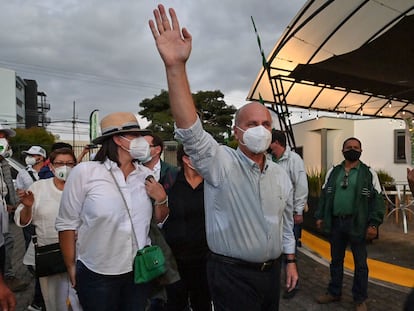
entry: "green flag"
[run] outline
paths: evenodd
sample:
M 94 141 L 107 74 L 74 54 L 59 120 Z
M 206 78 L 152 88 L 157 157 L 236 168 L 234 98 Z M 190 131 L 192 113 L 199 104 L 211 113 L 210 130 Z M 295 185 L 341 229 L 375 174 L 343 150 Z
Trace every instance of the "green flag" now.
M 94 109 L 90 115 L 89 122 L 89 137 L 91 142 L 100 135 L 99 124 L 98 109 Z

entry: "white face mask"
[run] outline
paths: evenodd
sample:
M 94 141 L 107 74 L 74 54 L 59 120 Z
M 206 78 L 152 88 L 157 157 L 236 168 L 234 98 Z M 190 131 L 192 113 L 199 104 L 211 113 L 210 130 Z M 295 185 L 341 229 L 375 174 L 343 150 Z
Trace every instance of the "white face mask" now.
M 64 166 L 56 167 L 54 167 L 54 173 L 55 177 L 56 177 L 61 180 L 66 181 L 72 169 L 73 168 L 65 165 Z
M 240 141 L 241 144 L 246 146 L 250 151 L 256 154 L 262 153 L 266 151 L 270 145 L 271 141 L 271 132 L 261 125 L 249 128 L 244 130 L 237 126 L 237 128 L 243 132 L 243 137 Z
M 120 136 L 120 137 L 129 141 L 130 143 L 129 149 L 123 149 L 128 151 L 133 159 L 135 159 L 143 163 L 145 163 L 151 160 L 150 150 L 150 146 L 148 142 L 146 141 L 144 137 L 138 137 L 131 140 L 123 136 Z
M 0 156 L 2 156 L 4 158 L 8 158 L 12 156 L 12 150 L 9 145 L 8 140 L 5 138 L 0 138 Z
M 31 166 L 35 165 L 37 163 L 36 158 L 35 158 L 31 156 L 27 156 L 26 155 L 25 160 L 26 165 Z

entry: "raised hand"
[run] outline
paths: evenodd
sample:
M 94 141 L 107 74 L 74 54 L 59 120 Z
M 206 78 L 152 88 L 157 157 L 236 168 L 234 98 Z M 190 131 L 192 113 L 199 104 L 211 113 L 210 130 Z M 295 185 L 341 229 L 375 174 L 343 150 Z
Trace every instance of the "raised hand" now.
M 21 203 L 25 206 L 30 207 L 33 205 L 34 200 L 34 196 L 32 192 L 31 191 L 19 190 L 21 189 L 17 190 L 17 193 Z
M 158 5 L 158 8 L 153 11 L 155 19 L 155 23 L 152 19 L 149 21 L 149 25 L 156 43 L 157 48 L 167 68 L 178 64 L 185 64 L 189 57 L 191 50 L 192 37 L 185 27 L 180 31 L 179 21 L 173 8 L 169 8 L 169 14 L 171 18 L 171 24 L 167 16 L 166 11 L 163 5 Z

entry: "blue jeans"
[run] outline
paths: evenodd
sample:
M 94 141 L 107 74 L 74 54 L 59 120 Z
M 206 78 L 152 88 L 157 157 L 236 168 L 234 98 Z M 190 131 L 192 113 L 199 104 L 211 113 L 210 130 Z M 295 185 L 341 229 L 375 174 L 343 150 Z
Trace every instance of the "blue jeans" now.
M 329 293 L 334 296 L 341 296 L 342 292 L 342 288 L 344 268 L 343 267 L 346 248 L 349 242 L 352 251 L 354 262 L 354 275 L 352 291 L 353 299 L 357 304 L 367 300 L 368 277 L 367 254 L 365 237 L 351 237 L 352 217 L 344 218 L 334 217 L 332 221 L 332 226 L 330 238 L 331 254 L 330 274 L 331 278 L 328 288 Z
M 76 272 L 76 289 L 80 303 L 84 311 L 94 311 L 98 310 L 103 311 L 144 311 L 145 309 L 151 286 L 151 283 L 139 284 L 135 284 L 133 278 L 133 272 L 119 275 L 104 275 L 93 272 L 86 267 L 81 261 L 77 261 Z

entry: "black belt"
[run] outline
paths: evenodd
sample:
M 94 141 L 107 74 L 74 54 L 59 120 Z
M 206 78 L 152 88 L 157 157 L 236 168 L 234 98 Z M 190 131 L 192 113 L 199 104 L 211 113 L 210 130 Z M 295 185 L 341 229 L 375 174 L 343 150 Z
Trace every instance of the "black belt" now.
M 340 215 L 338 216 L 333 216 L 334 219 L 346 220 L 347 219 L 353 218 L 353 215 Z
M 262 271 L 266 271 L 272 268 L 274 264 L 279 262 L 280 261 L 280 257 L 276 259 L 269 260 L 265 262 L 261 263 L 258 263 L 250 262 L 235 258 L 222 255 L 210 252 L 210 258 L 217 261 L 224 263 L 238 266 L 248 268 L 253 270 Z

